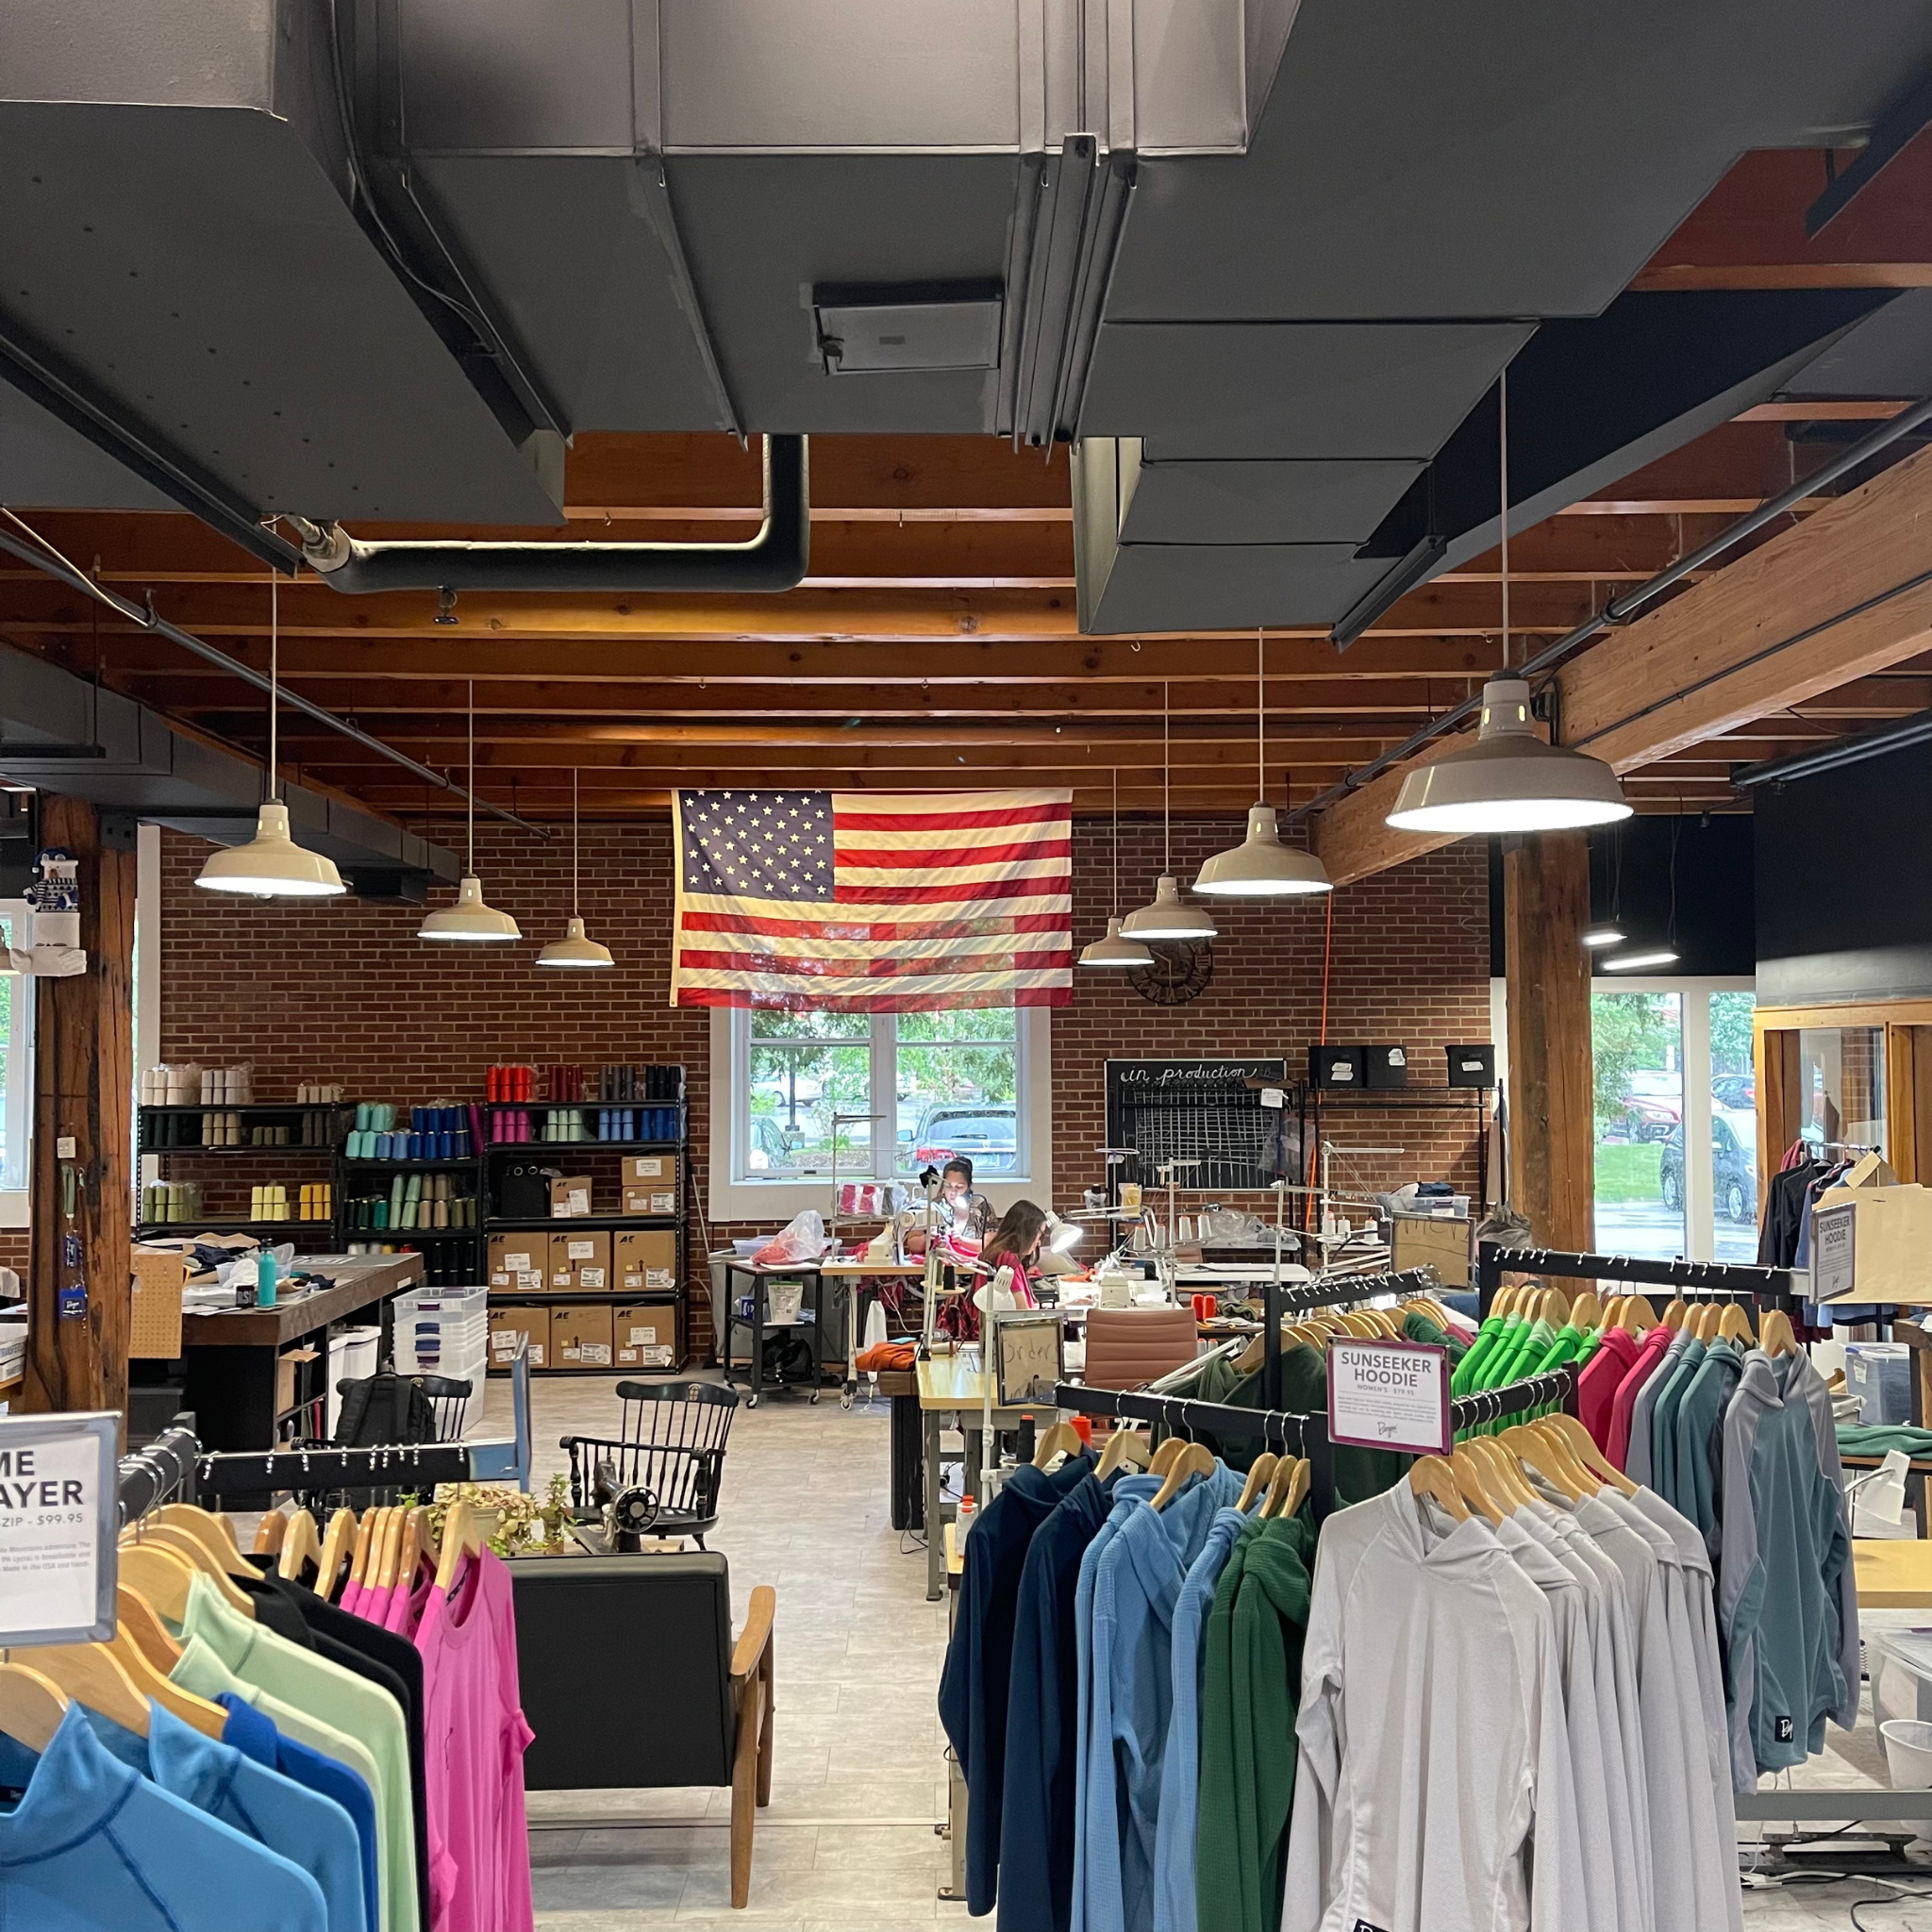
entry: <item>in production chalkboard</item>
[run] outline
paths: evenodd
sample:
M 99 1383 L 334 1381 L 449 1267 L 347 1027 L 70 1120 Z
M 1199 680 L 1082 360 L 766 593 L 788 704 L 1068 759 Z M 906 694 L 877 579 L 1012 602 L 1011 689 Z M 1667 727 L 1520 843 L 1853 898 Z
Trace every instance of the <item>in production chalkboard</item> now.
M 1263 1080 L 1278 1090 L 1287 1087 L 1286 1061 L 1279 1058 L 1110 1059 L 1106 1064 L 1107 1145 L 1138 1151 L 1138 1173 L 1129 1167 L 1123 1176 L 1155 1190 L 1166 1184 L 1164 1169 L 1172 1161 L 1176 1187 L 1217 1193 L 1268 1189 L 1278 1176 L 1274 1152 L 1286 1119 L 1291 1135 L 1293 1122 L 1283 1108 L 1263 1108 L 1263 1093 L 1249 1083 Z

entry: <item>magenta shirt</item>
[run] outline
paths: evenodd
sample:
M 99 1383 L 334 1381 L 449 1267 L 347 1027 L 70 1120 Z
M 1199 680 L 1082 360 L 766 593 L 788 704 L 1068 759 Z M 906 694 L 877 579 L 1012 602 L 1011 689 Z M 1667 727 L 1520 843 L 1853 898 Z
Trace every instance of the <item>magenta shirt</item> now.
M 503 1561 L 488 1551 L 468 1562 L 448 1595 L 431 1590 L 415 1640 L 425 1669 L 424 1729 L 432 1922 L 436 1932 L 532 1932 L 533 1913 L 525 1819 L 523 1754 L 534 1736 L 521 1710 L 511 1581 Z

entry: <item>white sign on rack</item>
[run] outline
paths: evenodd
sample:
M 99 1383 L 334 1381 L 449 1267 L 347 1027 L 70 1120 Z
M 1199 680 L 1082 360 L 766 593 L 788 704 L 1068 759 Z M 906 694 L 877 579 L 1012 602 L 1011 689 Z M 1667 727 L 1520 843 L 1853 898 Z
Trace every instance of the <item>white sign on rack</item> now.
M 1812 1301 L 1823 1303 L 1851 1296 L 1857 1286 L 1857 1203 L 1848 1201 L 1832 1207 L 1817 1208 L 1813 1213 L 1811 1252 Z
M 112 1640 L 116 1627 L 118 1495 L 116 1451 L 120 1418 L 111 1412 L 0 1417 L 0 1648 Z
M 1418 1454 L 1446 1455 L 1453 1444 L 1448 1355 L 1445 1347 L 1389 1341 L 1346 1340 L 1337 1337 L 1328 1345 L 1328 1427 L 1331 1441 Z

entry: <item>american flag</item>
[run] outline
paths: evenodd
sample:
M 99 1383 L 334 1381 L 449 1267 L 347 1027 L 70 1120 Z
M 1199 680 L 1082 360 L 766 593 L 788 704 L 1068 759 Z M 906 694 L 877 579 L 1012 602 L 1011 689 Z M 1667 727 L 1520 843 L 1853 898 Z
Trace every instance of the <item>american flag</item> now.
M 1068 1004 L 1072 998 L 1071 792 L 1063 791 L 886 794 L 778 791 L 675 791 L 676 875 L 672 1005 L 877 1010 Z

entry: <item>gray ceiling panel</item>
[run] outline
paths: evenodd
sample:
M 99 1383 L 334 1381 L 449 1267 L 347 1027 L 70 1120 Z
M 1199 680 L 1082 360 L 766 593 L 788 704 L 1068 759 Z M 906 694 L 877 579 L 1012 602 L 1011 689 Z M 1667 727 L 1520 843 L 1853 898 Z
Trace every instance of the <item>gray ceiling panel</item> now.
M 971 433 L 993 429 L 999 373 L 966 371 L 827 375 L 817 343 L 810 303 L 813 285 L 834 283 L 883 286 L 1006 279 L 1008 232 L 1022 163 L 1013 156 L 903 156 L 672 157 L 666 164 L 684 246 L 733 401 L 747 428 L 785 433 Z
M 658 163 L 626 156 L 431 156 L 414 164 L 450 232 L 477 272 L 545 387 L 573 426 L 608 431 L 650 430 L 705 431 L 730 427 L 700 353 L 692 305 L 681 300 L 656 218 L 666 204 L 655 183 Z
M 1082 435 L 1141 436 L 1152 442 L 1159 459 L 1249 458 L 1425 459 L 1436 452 L 1534 330 L 1533 324 L 1108 324 L 1100 328 L 1082 419 Z
M 1287 545 L 1123 544 L 1116 553 L 1085 630 L 1094 634 L 1231 630 L 1334 624 L 1376 582 L 1386 563 L 1356 561 L 1352 545 L 1343 543 Z
M 92 391 L 256 507 L 311 515 L 535 524 L 558 520 L 534 475 L 287 122 L 252 109 L 20 103 L 0 104 L 0 314 L 8 330 L 84 375 Z
M 1519 0 L 1467 8 L 1426 0 L 1302 0 L 1259 130 L 1245 157 L 1145 159 L 1108 309 L 1109 320 L 1591 315 L 1606 307 L 1742 151 L 1757 146 L 1843 145 L 1932 61 L 1932 11 L 1919 0 L 1869 0 L 1851 27 L 1841 10 L 1808 0 L 1636 0 L 1609 7 L 1584 0 Z
M 1123 480 L 1124 505 L 1119 534 L 1122 543 L 1249 544 L 1361 543 L 1373 535 L 1386 514 L 1426 466 L 1420 460 L 1354 461 L 1151 461 L 1144 447 L 1139 463 Z
M 0 501 L 13 507 L 73 508 L 154 511 L 175 509 L 178 506 L 11 386 L 0 381 Z
M 1869 319 L 1843 336 L 1823 354 L 1791 375 L 1778 393 L 1787 398 L 1835 398 L 1915 399 L 1932 395 L 1932 288 L 1904 291 Z

